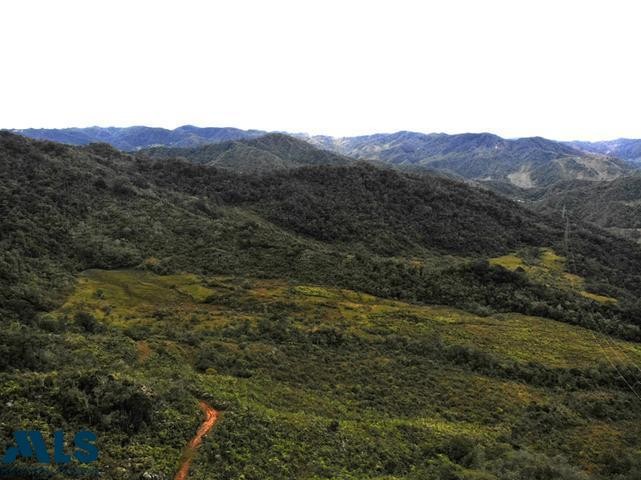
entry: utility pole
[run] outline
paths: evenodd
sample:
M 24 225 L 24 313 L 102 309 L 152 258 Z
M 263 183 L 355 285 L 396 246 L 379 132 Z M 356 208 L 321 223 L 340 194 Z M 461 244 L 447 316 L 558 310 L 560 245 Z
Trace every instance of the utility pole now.
M 564 237 L 564 245 L 566 261 L 566 264 L 568 268 L 568 271 L 572 272 L 571 265 L 571 257 L 569 248 L 570 230 L 570 225 L 569 218 L 565 204 L 564 203 L 562 210 L 562 218 L 565 222 Z

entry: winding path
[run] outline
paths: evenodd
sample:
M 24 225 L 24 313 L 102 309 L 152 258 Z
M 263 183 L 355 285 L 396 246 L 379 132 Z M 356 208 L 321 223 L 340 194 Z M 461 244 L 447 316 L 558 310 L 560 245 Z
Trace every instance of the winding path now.
M 181 465 L 173 480 L 186 480 L 188 476 L 190 466 L 196 450 L 202 442 L 205 435 L 212 429 L 218 418 L 219 412 L 203 401 L 199 401 L 199 405 L 206 417 L 198 429 L 195 435 L 187 445 L 183 453 Z

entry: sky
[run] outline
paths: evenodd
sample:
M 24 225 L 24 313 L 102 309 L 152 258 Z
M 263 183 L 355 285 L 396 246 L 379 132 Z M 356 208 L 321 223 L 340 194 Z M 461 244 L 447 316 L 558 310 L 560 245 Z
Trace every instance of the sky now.
M 639 59 L 641 2 L 617 0 L 473 0 L 411 1 L 303 0 L 155 1 L 135 0 L 16 0 L 3 3 L 0 18 L 0 128 L 47 128 L 145 125 L 172 128 L 185 125 L 250 128 L 342 136 L 403 130 L 455 133 L 489 131 L 506 137 L 541 136 L 561 140 L 598 140 L 622 137 L 641 138 L 641 63 Z

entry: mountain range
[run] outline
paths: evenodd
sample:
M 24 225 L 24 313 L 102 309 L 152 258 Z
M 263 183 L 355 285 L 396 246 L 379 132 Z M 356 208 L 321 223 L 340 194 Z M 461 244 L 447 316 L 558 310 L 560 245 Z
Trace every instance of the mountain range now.
M 549 184 L 556 181 L 569 179 L 608 180 L 625 174 L 630 168 L 626 163 L 613 157 L 586 153 L 568 145 L 538 137 L 509 140 L 489 133 L 449 135 L 445 134 L 425 134 L 410 132 L 400 132 L 392 134 L 380 134 L 349 138 L 309 137 L 310 141 L 322 147 L 359 159 L 373 159 L 397 166 L 422 167 L 433 170 L 449 172 L 469 180 L 492 181 L 504 181 L 523 188 L 530 188 Z
M 233 128 L 201 128 L 189 125 L 185 125 L 172 130 L 161 128 L 138 126 L 120 128 L 116 127 L 100 127 L 49 129 L 17 129 L 11 131 L 31 138 L 58 142 L 73 145 L 86 145 L 90 143 L 107 143 L 120 150 L 131 151 L 156 146 L 181 147 L 189 147 L 244 138 L 254 138 L 265 134 L 266 132 L 255 130 L 244 130 Z
M 633 160 L 632 146 L 626 151 L 626 158 L 616 156 L 623 149 L 589 148 L 583 144 L 566 144 L 538 137 L 515 139 L 506 139 L 487 133 L 450 135 L 397 132 L 397 133 L 338 138 L 325 136 L 293 135 L 316 146 L 351 158 L 379 162 L 399 169 L 415 171 L 430 170 L 467 180 L 490 182 L 502 182 L 523 188 L 531 188 L 547 186 L 557 181 L 570 180 L 610 180 L 626 174 L 635 167 L 625 160 Z M 198 147 L 221 142 L 236 142 L 260 137 L 267 133 L 259 130 L 242 130 L 230 128 L 203 128 L 185 126 L 172 130 L 145 127 L 65 129 L 57 130 L 16 130 L 15 132 L 31 137 L 76 145 L 82 145 L 94 142 L 106 142 L 121 150 L 132 151 L 154 147 L 153 155 L 163 155 L 158 147 L 181 148 L 186 150 L 169 152 L 165 155 L 175 154 L 195 159 L 200 163 L 215 163 L 230 168 L 224 149 L 240 149 L 244 153 L 233 158 L 242 158 L 238 168 L 252 170 L 288 166 L 287 160 L 266 157 L 264 152 L 258 154 L 251 144 L 227 143 L 221 147 L 206 147 L 199 151 Z
M 346 158 L 281 134 L 186 149 L 160 148 L 126 153 L 104 143 L 74 146 L 0 132 L 0 397 L 0 441 L 10 444 L 13 428 L 32 428 L 31 417 L 44 432 L 90 430 L 100 438 L 100 476 L 121 480 L 172 478 L 185 458 L 191 462 L 189 478 L 468 480 L 538 479 L 545 480 L 633 480 L 640 470 L 641 404 L 638 400 L 641 329 L 641 251 L 638 246 L 574 216 L 569 221 L 511 200 L 489 190 L 428 172 L 412 173 Z M 199 401 L 221 413 L 197 453 L 184 449 L 201 423 Z
M 156 160 L 184 159 L 193 163 L 245 174 L 266 174 L 308 166 L 340 166 L 362 161 L 379 166 L 417 174 L 431 173 L 476 184 L 523 203 L 535 210 L 558 215 L 564 210 L 575 219 L 591 222 L 616 234 L 637 241 L 641 240 L 636 219 L 637 204 L 641 202 L 635 161 L 641 140 L 618 140 L 610 142 L 558 142 L 539 137 L 507 139 L 488 133 L 451 135 L 408 132 L 339 138 L 324 136 L 293 135 L 227 128 L 203 128 L 184 126 L 173 130 L 146 127 L 66 129 L 60 130 L 22 130 L 20 134 L 72 144 L 86 145 L 99 141 L 121 150 L 132 151 Z

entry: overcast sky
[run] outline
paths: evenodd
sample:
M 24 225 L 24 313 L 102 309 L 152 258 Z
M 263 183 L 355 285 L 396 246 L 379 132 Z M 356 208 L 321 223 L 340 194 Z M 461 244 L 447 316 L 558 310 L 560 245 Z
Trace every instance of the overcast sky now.
M 451 133 L 488 131 L 509 137 L 539 135 L 557 139 L 605 139 L 625 136 L 641 138 L 641 3 L 634 1 L 507 0 L 377 1 L 324 0 L 260 1 L 14 0 L 3 2 L 0 17 L 0 128 L 151 125 L 171 128 L 186 124 L 347 135 L 404 130 Z

